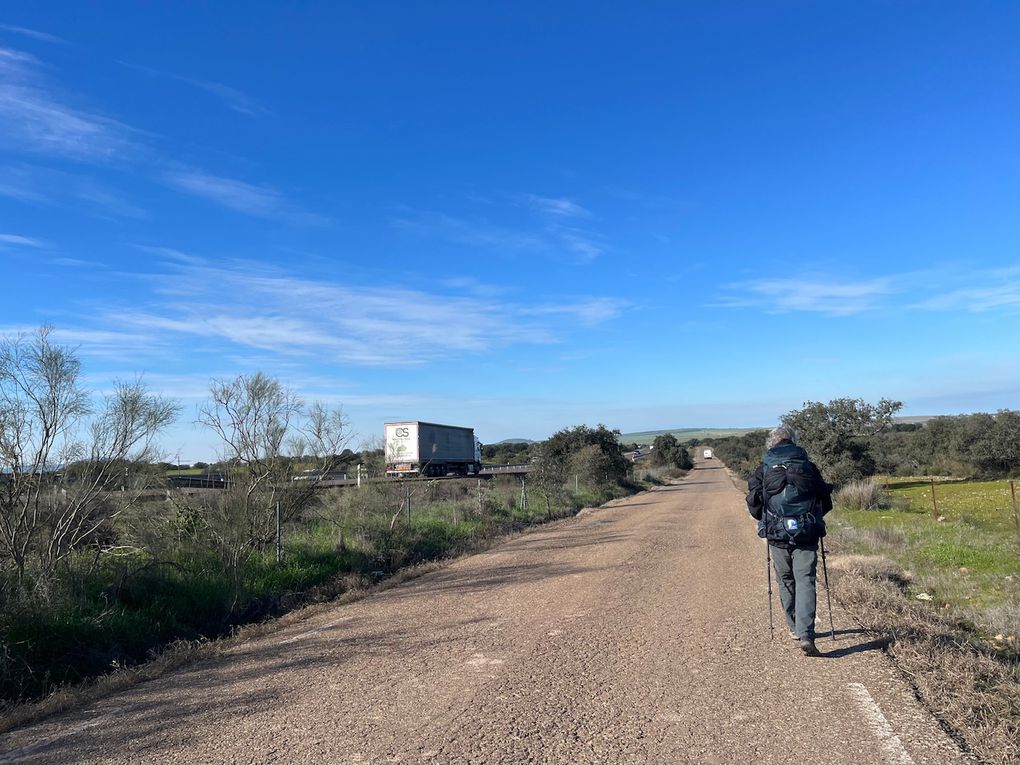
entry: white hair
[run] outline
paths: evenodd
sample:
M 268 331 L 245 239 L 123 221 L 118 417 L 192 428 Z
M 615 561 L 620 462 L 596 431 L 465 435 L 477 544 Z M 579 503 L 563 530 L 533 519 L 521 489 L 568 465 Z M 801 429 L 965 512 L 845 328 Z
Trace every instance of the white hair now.
M 793 427 L 786 425 L 780 425 L 770 431 L 766 440 L 766 445 L 767 449 L 772 449 L 783 441 L 787 441 L 793 444 L 797 444 L 797 433 Z

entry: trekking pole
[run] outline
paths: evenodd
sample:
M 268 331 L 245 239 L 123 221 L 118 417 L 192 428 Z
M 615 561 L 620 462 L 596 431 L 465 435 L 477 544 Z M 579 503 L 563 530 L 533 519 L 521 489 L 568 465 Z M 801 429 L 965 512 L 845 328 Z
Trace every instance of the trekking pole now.
M 765 541 L 766 553 L 766 563 L 768 586 L 768 606 L 769 616 L 770 640 L 774 640 L 774 625 L 773 616 L 772 593 L 771 563 L 770 552 L 770 546 L 767 540 Z
M 834 642 L 836 639 L 834 628 L 831 604 L 831 596 L 827 572 L 826 558 L 824 538 L 820 538 L 822 563 L 823 571 L 823 576 L 826 593 L 830 624 L 831 636 Z

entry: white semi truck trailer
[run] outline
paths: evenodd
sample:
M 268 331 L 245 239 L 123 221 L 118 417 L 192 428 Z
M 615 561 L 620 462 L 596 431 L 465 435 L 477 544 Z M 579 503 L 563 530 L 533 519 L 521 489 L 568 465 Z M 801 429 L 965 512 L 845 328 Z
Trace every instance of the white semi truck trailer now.
M 388 422 L 384 424 L 384 446 L 387 476 L 411 475 L 434 476 L 444 476 L 450 473 L 461 475 L 476 475 L 481 469 L 480 444 L 471 428 L 452 426 L 416 421 Z

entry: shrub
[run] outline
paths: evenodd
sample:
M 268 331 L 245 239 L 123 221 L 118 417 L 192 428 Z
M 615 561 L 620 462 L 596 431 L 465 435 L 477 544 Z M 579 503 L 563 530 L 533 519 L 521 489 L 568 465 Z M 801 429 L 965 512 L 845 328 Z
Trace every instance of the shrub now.
M 833 496 L 833 502 L 835 507 L 842 510 L 876 510 L 888 505 L 887 497 L 881 485 L 873 479 L 851 481 L 842 486 Z

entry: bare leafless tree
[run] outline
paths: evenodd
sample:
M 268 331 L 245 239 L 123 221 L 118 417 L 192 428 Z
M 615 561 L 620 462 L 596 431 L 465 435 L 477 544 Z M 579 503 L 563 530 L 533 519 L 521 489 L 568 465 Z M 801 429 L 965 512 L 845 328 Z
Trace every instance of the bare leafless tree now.
M 221 460 L 229 466 L 228 489 L 198 501 L 178 496 L 177 501 L 191 506 L 204 519 L 200 528 L 229 570 L 239 576 L 244 563 L 254 554 L 265 551 L 275 538 L 277 506 L 284 522 L 291 520 L 307 508 L 319 483 L 338 466 L 340 456 L 351 438 L 342 410 L 315 403 L 307 405 L 292 391 L 273 378 L 260 372 L 212 383 L 209 401 L 200 408 L 198 422 L 212 431 L 220 441 Z M 297 467 L 305 468 L 307 480 L 293 481 Z
M 120 477 L 129 463 L 150 462 L 155 456 L 154 437 L 177 417 L 178 405 L 148 392 L 140 380 L 117 384 L 98 406 L 80 383 L 81 366 L 74 350 L 52 342 L 52 327 L 45 327 L 0 341 L 0 508 L 0 566 L 13 571 L 18 588 L 25 588 L 30 580 L 36 588 L 48 582 L 57 567 L 84 544 L 97 541 L 96 533 L 137 498 L 138 492 L 124 492 L 113 502 L 108 491 L 113 485 L 126 489 Z
M 221 443 L 221 460 L 241 469 L 244 475 L 241 484 L 245 493 L 252 494 L 264 489 L 273 494 L 280 488 L 272 479 L 280 477 L 280 459 L 283 455 L 283 447 L 293 423 L 302 413 L 302 402 L 294 393 L 284 388 L 278 381 L 259 372 L 249 376 L 239 376 L 229 381 L 214 381 L 210 387 L 210 400 L 200 408 L 198 422 L 213 431 Z

